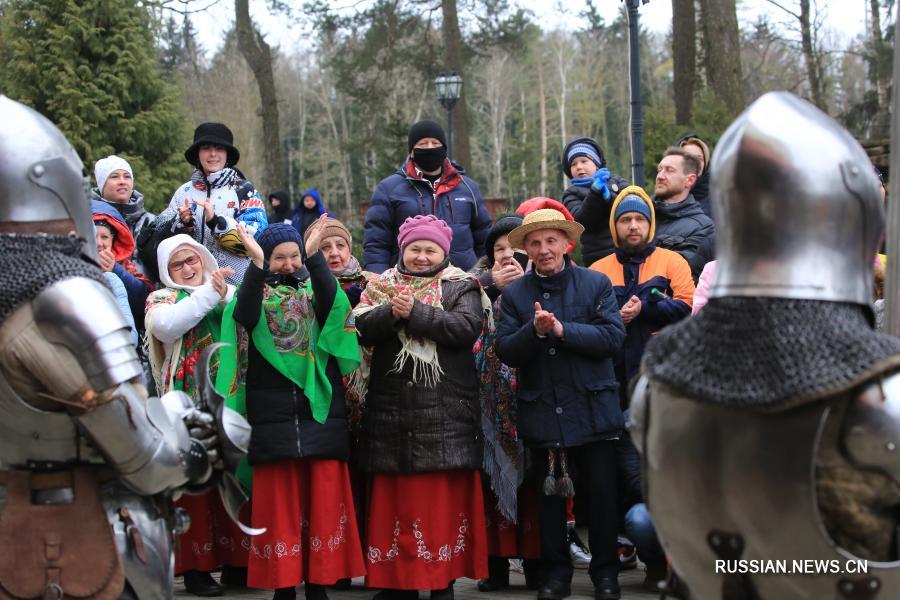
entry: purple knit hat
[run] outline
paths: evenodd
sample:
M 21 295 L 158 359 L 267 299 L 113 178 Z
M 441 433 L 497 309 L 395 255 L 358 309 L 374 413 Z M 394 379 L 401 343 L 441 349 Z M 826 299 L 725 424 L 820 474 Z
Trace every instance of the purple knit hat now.
M 402 252 L 406 246 L 415 241 L 426 240 L 433 242 L 443 249 L 444 254 L 448 256 L 452 238 L 452 230 L 446 222 L 432 215 L 419 215 L 412 217 L 408 217 L 399 228 L 398 243 Z

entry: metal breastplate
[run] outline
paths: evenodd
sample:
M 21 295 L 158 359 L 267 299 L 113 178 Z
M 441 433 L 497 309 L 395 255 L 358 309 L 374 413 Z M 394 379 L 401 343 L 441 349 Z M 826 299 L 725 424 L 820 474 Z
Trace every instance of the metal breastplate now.
M 827 402 L 818 402 L 775 414 L 726 409 L 693 401 L 651 380 L 647 410 L 643 417 L 643 445 L 647 502 L 659 535 L 676 571 L 686 581 L 694 599 L 720 599 L 729 573 L 717 573 L 717 560 L 754 561 L 745 563 L 718 563 L 721 569 L 784 568 L 786 572 L 744 574 L 761 600 L 840 598 L 887 599 L 900 594 L 900 562 L 883 563 L 867 562 L 868 573 L 848 573 L 848 563 L 858 558 L 835 546 L 826 533 L 816 502 L 815 460 L 824 425 L 831 409 Z M 800 564 L 794 561 L 836 561 Z M 841 572 L 830 572 L 836 564 Z
M 67 413 L 46 411 L 33 407 L 19 396 L 0 371 L 0 468 L 25 468 L 30 463 L 49 462 L 60 463 L 76 461 L 80 462 L 103 463 L 103 459 L 97 453 L 78 432 L 75 423 Z

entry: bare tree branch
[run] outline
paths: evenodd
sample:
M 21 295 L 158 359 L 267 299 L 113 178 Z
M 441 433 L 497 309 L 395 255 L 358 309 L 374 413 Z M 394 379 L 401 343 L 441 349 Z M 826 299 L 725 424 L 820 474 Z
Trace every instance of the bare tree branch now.
M 786 12 L 795 18 L 800 20 L 800 14 L 792 11 L 774 0 L 764 0 L 767 2 Z

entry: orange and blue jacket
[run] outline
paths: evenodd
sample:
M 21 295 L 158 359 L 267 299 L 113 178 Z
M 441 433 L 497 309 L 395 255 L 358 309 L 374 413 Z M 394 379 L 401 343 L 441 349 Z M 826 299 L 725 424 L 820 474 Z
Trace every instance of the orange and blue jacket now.
M 690 315 L 695 287 L 688 262 L 679 253 L 663 248 L 657 248 L 652 241 L 653 226 L 650 230 L 650 241 L 642 253 L 633 256 L 620 251 L 614 223 L 611 218 L 612 235 L 617 248 L 615 253 L 593 263 L 590 268 L 605 274 L 611 281 L 620 309 L 634 295 L 641 300 L 641 311 L 626 327 L 626 338 L 621 352 L 614 363 L 622 400 L 627 400 L 627 384 L 639 371 L 640 363 L 646 344 L 657 331 Z M 613 215 L 616 206 L 630 188 L 626 188 L 617 198 L 612 207 Z

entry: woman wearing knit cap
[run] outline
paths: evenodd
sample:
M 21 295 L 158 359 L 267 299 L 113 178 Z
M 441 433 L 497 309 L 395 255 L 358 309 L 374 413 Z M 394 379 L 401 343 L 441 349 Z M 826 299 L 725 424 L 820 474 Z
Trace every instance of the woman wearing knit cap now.
M 352 253 L 352 236 L 346 226 L 339 220 L 325 216 L 322 221 L 322 238 L 320 249 L 325 257 L 329 269 L 338 280 L 339 284 L 347 295 L 352 307 L 356 307 L 368 279 L 375 274 L 362 270 L 358 261 Z M 307 229 L 304 240 L 308 239 L 311 229 Z
M 184 153 L 185 159 L 194 169 L 190 179 L 176 190 L 166 210 L 157 219 L 156 225 L 166 230 L 164 234 L 186 233 L 205 246 L 222 266 L 230 267 L 235 273 L 228 278 L 230 283 L 239 285 L 249 262 L 246 250 L 237 231 L 237 224 L 242 223 L 254 236 L 264 229 L 268 222 L 262 199 L 252 183 L 236 168 L 241 152 L 233 145 L 233 135 L 230 129 L 221 123 L 202 123 L 195 130 L 193 143 Z
M 152 293 L 147 300 L 146 326 L 148 352 L 156 388 L 160 395 L 173 390 L 183 391 L 197 401 L 198 386 L 193 373 L 201 352 L 219 339 L 223 310 L 234 294 L 234 287 L 226 284 L 225 279 L 232 271 L 228 268 L 220 268 L 206 248 L 183 233 L 162 241 L 157 251 L 163 288 Z M 224 573 L 239 575 L 247 565 L 249 538 L 238 529 L 227 514 L 215 489 L 199 495 L 183 495 L 176 505 L 188 512 L 191 519 L 191 528 L 177 538 L 175 573 L 183 574 L 186 591 L 199 596 L 222 596 L 222 586 L 209 574 L 224 565 Z M 215 360 L 211 366 L 213 377 L 218 364 Z
M 295 587 L 303 580 L 308 600 L 326 600 L 326 585 L 365 573 L 348 472 L 349 440 L 342 377 L 359 367 L 360 354 L 348 299 L 336 283 L 319 248 L 324 230 L 324 219 L 314 224 L 306 242 L 308 280 L 297 278 L 303 265 L 300 234 L 289 224 L 271 224 L 256 239 L 241 223 L 238 230 L 251 259 L 235 302 L 223 317 L 223 340 L 231 343 L 229 353 L 223 349 L 217 388 L 227 393 L 229 405 L 246 414 L 252 429 L 248 458 L 252 471 L 252 526 L 267 531 L 251 539 L 248 586 L 275 590 L 275 600 L 291 600 L 296 594 Z
M 537 589 L 536 569 L 539 565 L 540 549 L 538 534 L 536 504 L 533 500 L 535 493 L 521 488 L 524 478 L 525 450 L 517 435 L 515 391 L 518 373 L 496 357 L 496 327 L 486 327 L 474 346 L 476 367 L 479 378 L 479 394 L 484 440 L 484 457 L 483 466 L 488 547 L 488 577 L 478 582 L 478 591 L 489 592 L 509 587 L 509 558 L 524 558 L 526 585 L 529 589 Z M 486 256 L 478 262 L 482 267 L 479 279 L 489 297 L 494 301 L 493 312 L 495 320 L 503 318 L 499 311 L 502 289 L 524 275 L 524 268 L 527 264 L 527 255 L 512 246 L 507 235 L 524 221 L 520 215 L 506 215 L 498 218 L 486 240 Z
M 134 175 L 131 165 L 124 159 L 115 155 L 111 155 L 96 161 L 94 169 L 95 180 L 98 186 L 91 189 L 91 199 L 105 203 L 121 215 L 129 229 L 134 240 L 137 240 L 144 228 L 155 220 L 155 215 L 146 211 L 144 205 L 143 195 L 134 188 Z M 141 272 L 145 272 L 137 251 L 133 248 L 132 257 Z
M 491 217 L 484 205 L 479 188 L 464 172 L 462 168 L 448 160 L 446 138 L 443 128 L 434 121 L 424 120 L 413 124 L 408 133 L 408 157 L 405 163 L 392 175 L 381 181 L 374 190 L 366 217 L 364 239 L 364 265 L 367 270 L 380 273 L 397 264 L 401 253 L 396 241 L 399 228 L 408 217 L 419 215 L 433 215 L 447 223 L 452 231 L 453 237 L 448 254 L 451 264 L 464 270 L 470 269 L 484 252 L 484 241 L 491 226 Z
M 352 253 L 352 236 L 344 224 L 338 220 L 330 217 L 324 217 L 322 223 L 320 250 L 324 256 L 330 270 L 337 280 L 340 287 L 346 293 L 352 307 L 356 307 L 369 278 L 376 275 L 362 270 L 357 259 Z M 361 407 L 359 402 L 355 402 L 348 396 L 348 416 L 351 435 L 351 481 L 361 536 L 365 540 L 364 517 L 366 493 L 366 479 L 360 468 L 358 440 L 361 417 Z M 348 578 L 337 582 L 335 587 L 339 589 L 348 589 L 352 583 Z M 309 238 L 314 229 L 311 227 L 306 229 L 305 240 Z M 346 376 L 343 381 L 348 384 L 351 376 Z
M 499 297 L 504 287 L 519 277 L 524 274 L 524 265 L 516 260 L 516 256 L 521 257 L 527 262 L 527 257 L 521 249 L 513 249 L 508 240 L 508 233 L 522 223 L 522 217 L 518 215 L 501 215 L 492 227 L 485 242 L 485 256 L 479 259 L 471 271 L 479 280 L 492 302 Z
M 402 254 L 397 265 L 369 282 L 354 313 L 364 351 L 360 379 L 353 384 L 365 399 L 362 432 L 362 459 L 370 478 L 366 525 L 368 586 L 383 589 L 375 598 L 415 598 L 418 590 L 431 590 L 431 599 L 453 598 L 453 581 L 459 577 L 481 578 L 487 574 L 484 511 L 480 472 L 482 461 L 478 383 L 472 349 L 491 307 L 476 279 L 450 264 L 449 257 L 453 232 L 448 224 L 432 215 L 408 217 L 400 227 L 397 242 Z

